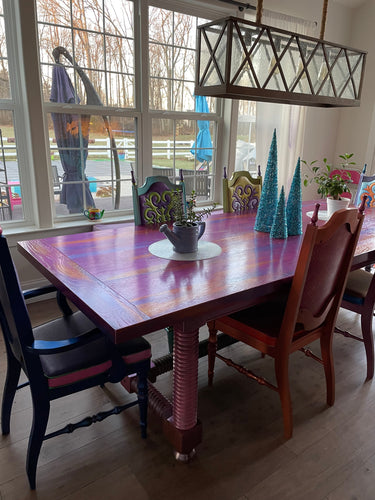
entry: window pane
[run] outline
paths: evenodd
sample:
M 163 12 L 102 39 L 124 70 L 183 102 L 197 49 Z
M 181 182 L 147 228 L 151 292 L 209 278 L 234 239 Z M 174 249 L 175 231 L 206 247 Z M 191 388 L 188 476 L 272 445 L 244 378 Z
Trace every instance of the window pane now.
M 235 169 L 236 171 L 241 170 L 247 170 L 253 174 L 257 174 L 256 157 L 256 102 L 250 101 L 239 101 L 238 121 L 237 132 L 236 152 Z
M 57 217 L 71 213 L 82 213 L 84 208 L 95 207 L 108 211 L 118 209 L 131 208 L 131 178 L 130 174 L 131 166 L 136 160 L 136 148 L 135 139 L 136 123 L 134 119 L 121 117 L 83 116 L 79 117 L 66 114 L 59 115 L 59 120 L 54 119 L 54 124 L 50 113 L 49 119 L 50 153 L 53 170 L 57 171 L 57 176 L 54 180 L 55 206 Z M 58 127 L 62 124 L 66 124 L 60 135 Z M 87 130 L 87 118 L 89 119 Z
M 24 217 L 22 203 L 22 195 L 18 165 L 17 147 L 13 122 L 13 115 L 11 111 L 0 110 L 0 115 L 0 220 L 22 220 Z
M 149 7 L 149 53 L 150 73 L 149 104 L 151 109 L 182 111 L 194 110 L 194 101 L 193 96 L 194 90 L 195 70 L 196 26 L 204 21 L 195 17 L 154 7 Z
M 8 62 L 6 42 L 4 22 L 2 6 L 1 0 L 0 1 L 0 56 L 0 99 L 9 99 L 11 96 L 10 84 L 9 79 Z
M 216 126 L 215 122 L 205 122 L 204 126 L 207 126 L 207 133 L 211 139 L 211 147 L 206 147 L 205 144 L 199 142 L 198 136 L 202 129 L 202 122 L 191 120 L 153 119 L 152 124 L 153 135 L 152 150 L 153 175 L 166 175 L 174 181 L 178 179 L 180 169 L 182 169 L 187 195 L 191 194 L 192 190 L 196 191 L 198 201 L 211 200 L 213 196 L 212 188 L 213 184 L 212 180 L 214 172 L 213 168 L 214 150 L 212 143 L 215 143 Z
M 104 19 L 104 32 L 118 36 L 134 38 L 134 13 L 133 15 L 134 8 L 133 3 L 129 1 L 127 2 L 122 1 L 120 2 L 113 2 L 106 2 L 106 15 Z
M 134 76 L 135 72 L 134 55 L 134 13 L 133 2 L 126 0 L 105 0 L 94 3 L 90 0 L 80 0 L 79 5 L 71 0 L 37 0 L 38 29 L 42 78 L 43 82 L 43 94 L 46 101 L 50 99 L 52 80 L 52 68 L 54 64 L 53 50 L 57 47 L 64 47 L 79 66 L 89 78 L 89 84 L 95 89 L 100 101 L 93 104 L 112 106 L 134 107 Z M 71 75 L 72 83 L 82 105 L 86 104 L 81 76 Z M 68 68 L 73 66 L 68 56 L 60 55 L 59 62 Z

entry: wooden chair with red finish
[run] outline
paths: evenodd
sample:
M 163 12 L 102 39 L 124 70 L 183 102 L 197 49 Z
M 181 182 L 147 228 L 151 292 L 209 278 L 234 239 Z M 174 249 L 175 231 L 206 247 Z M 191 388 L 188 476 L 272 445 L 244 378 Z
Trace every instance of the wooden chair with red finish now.
M 208 360 L 208 374 L 209 386 L 213 381 L 215 356 L 240 372 L 279 393 L 283 413 L 285 438 L 289 439 L 293 435 L 292 408 L 288 370 L 290 354 L 299 350 L 323 364 L 325 373 L 328 405 L 333 405 L 335 396 L 334 368 L 332 350 L 332 341 L 335 322 L 342 298 L 344 287 L 363 221 L 364 203 L 359 210 L 354 208 L 337 211 L 325 225 L 317 226 L 319 204 L 317 204 L 312 218 L 306 229 L 294 276 L 289 289 L 260 304 L 208 322 L 209 333 Z M 242 366 L 216 352 L 217 331 L 220 331 L 274 358 L 277 386 L 271 383 Z M 320 339 L 321 359 L 304 347 L 317 339 Z

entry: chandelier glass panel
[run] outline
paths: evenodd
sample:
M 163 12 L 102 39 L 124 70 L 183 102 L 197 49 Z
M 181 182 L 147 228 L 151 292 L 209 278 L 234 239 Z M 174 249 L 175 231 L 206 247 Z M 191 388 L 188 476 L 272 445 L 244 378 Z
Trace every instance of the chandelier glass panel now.
M 326 107 L 359 106 L 366 56 L 366 52 L 346 47 L 310 37 L 233 17 L 211 22 L 198 27 L 198 55 L 196 71 L 195 94 L 219 97 Z

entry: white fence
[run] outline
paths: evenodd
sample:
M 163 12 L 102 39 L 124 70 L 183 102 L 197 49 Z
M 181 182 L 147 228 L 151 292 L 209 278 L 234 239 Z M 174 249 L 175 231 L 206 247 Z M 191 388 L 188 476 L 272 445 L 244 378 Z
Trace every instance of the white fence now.
M 193 141 L 176 141 L 175 143 L 170 139 L 165 141 L 152 141 L 153 152 L 152 153 L 154 157 L 161 156 L 171 160 L 174 156 L 186 157 L 190 154 L 190 150 L 193 145 Z M 89 141 L 88 150 L 88 159 L 91 156 L 107 158 L 111 158 L 111 146 L 109 137 L 100 139 L 93 139 Z M 116 140 L 116 146 L 120 159 L 135 160 L 136 153 L 135 140 L 125 138 Z M 4 152 L 6 158 L 17 156 L 14 138 L 3 138 Z M 50 137 L 50 146 L 51 156 L 55 159 L 59 157 L 59 151 L 56 142 Z

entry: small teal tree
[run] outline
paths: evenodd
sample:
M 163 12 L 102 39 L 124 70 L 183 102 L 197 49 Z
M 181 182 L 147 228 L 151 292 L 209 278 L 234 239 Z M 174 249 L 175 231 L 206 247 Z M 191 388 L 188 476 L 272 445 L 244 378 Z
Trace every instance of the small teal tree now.
M 288 233 L 289 236 L 298 235 L 302 235 L 302 196 L 301 177 L 300 158 L 298 158 L 297 164 L 295 170 L 288 198 L 286 210 Z
M 284 186 L 282 186 L 279 199 L 277 206 L 275 215 L 270 234 L 271 238 L 284 239 L 288 237 L 288 231 L 286 213 L 285 197 Z
M 272 227 L 277 203 L 278 193 L 278 188 L 277 155 L 277 149 L 276 128 L 273 134 L 264 180 L 254 228 L 257 231 L 266 232 L 270 232 Z

